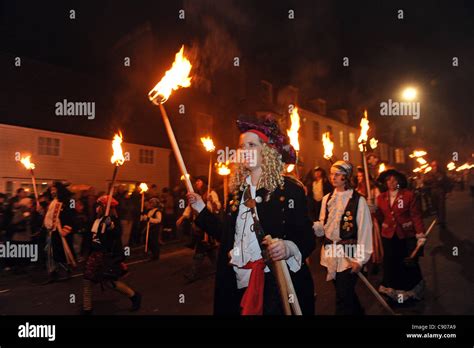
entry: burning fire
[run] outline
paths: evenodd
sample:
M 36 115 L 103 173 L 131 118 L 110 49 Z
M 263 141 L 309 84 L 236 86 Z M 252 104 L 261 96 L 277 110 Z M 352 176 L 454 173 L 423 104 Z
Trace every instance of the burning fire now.
M 324 158 L 328 160 L 333 156 L 333 152 L 334 144 L 331 140 L 330 138 L 330 134 L 329 132 L 325 132 L 322 136 L 322 140 L 324 149 Z
M 291 126 L 289 130 L 287 130 L 287 133 L 290 139 L 290 144 L 291 144 L 297 153 L 300 149 L 298 137 L 298 133 L 300 126 L 300 118 L 297 107 L 294 107 L 292 111 L 290 116 L 291 120 Z
M 20 162 L 24 165 L 27 170 L 31 170 L 35 169 L 35 164 L 31 162 L 30 161 L 31 156 L 27 155 L 29 156 L 23 157 L 21 158 Z
M 378 172 L 379 174 L 385 171 L 386 169 L 386 167 L 384 163 L 380 163 L 378 170 Z
M 453 162 L 451 162 L 447 164 L 447 169 L 450 171 L 454 170 L 455 169 L 456 169 L 455 163 Z
M 228 166 L 229 161 L 225 162 L 227 163 L 223 163 L 221 162 L 217 164 L 217 171 L 219 175 L 225 176 L 230 174 L 231 172 Z
M 140 191 L 141 194 L 148 191 L 148 187 L 146 183 L 142 183 L 139 185 Z
M 289 173 L 293 171 L 295 167 L 295 165 L 293 164 L 289 164 L 287 168 L 287 172 Z
M 419 157 L 416 159 L 418 163 L 422 165 L 427 164 L 427 162 L 424 158 L 420 157 Z
M 209 137 L 201 137 L 200 139 L 207 152 L 212 152 L 215 150 L 215 146 L 212 139 Z
M 374 149 L 377 147 L 378 141 L 376 138 L 371 138 L 370 141 L 370 146 L 373 150 Z
M 115 134 L 114 137 L 112 144 L 113 152 L 113 154 L 111 158 L 111 163 L 112 163 L 118 166 L 123 164 L 125 160 L 122 150 L 121 144 L 123 141 L 121 132 L 118 133 L 120 134 Z
M 173 90 L 177 90 L 181 87 L 189 87 L 191 84 L 191 78 L 189 76 L 192 66 L 189 60 L 184 55 L 184 44 L 177 54 L 171 68 L 166 72 L 164 77 L 161 80 L 148 94 L 150 101 L 159 104 L 166 102 Z
M 367 116 L 367 110 L 365 110 L 364 113 L 364 117 L 362 118 L 360 123 L 361 131 L 360 135 L 358 139 L 359 147 L 360 151 L 364 151 L 364 146 L 366 143 L 368 139 L 369 123 Z
M 422 150 L 414 150 L 414 152 L 408 156 L 411 158 L 415 158 L 424 156 L 428 153 L 426 151 Z
M 470 163 L 466 163 L 462 165 L 455 170 L 458 172 L 464 170 L 465 170 L 469 169 L 474 168 L 474 164 L 472 165 L 468 164 Z
M 185 179 L 184 175 L 181 175 L 180 180 L 184 181 Z M 187 180 L 188 179 L 190 178 L 190 174 L 188 172 L 186 175 Z

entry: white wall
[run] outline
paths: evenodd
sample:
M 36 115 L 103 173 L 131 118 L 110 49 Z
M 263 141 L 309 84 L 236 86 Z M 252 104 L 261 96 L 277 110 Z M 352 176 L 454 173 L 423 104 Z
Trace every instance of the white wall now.
M 30 176 L 21 163 L 15 161 L 15 152 L 32 155 L 31 161 L 36 165 L 35 173 L 38 182 L 50 180 L 66 180 L 74 184 L 85 184 L 94 186 L 98 190 L 105 190 L 113 172 L 113 165 L 109 162 L 112 154 L 111 140 L 94 138 L 8 125 L 0 124 L 0 192 L 6 192 L 6 182 L 15 178 L 22 178 L 27 181 Z M 126 134 L 124 134 L 123 152 L 130 152 L 130 161 L 126 161 L 119 169 L 118 182 L 133 182 L 137 181 L 157 184 L 159 188 L 169 185 L 169 149 L 126 143 Z M 61 142 L 60 156 L 38 155 L 38 140 L 40 136 L 59 138 Z M 154 164 L 139 164 L 139 152 L 141 148 L 154 150 Z

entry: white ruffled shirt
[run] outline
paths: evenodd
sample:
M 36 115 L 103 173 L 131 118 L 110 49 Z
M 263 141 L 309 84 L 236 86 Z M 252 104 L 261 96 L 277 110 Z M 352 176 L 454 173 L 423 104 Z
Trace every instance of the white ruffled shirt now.
M 253 219 L 249 208 L 245 207 L 243 198 L 240 204 L 235 228 L 234 247 L 230 252 L 231 259 L 230 261 L 236 274 L 238 289 L 243 288 L 248 286 L 251 270 L 242 268 L 249 262 L 258 260 L 262 258 L 262 252 L 255 233 L 253 230 Z M 291 271 L 296 272 L 301 268 L 302 255 L 295 243 L 286 239 L 285 241 L 291 256 L 285 261 Z M 250 175 L 247 180 L 252 198 L 256 199 L 256 186 L 251 185 Z M 267 265 L 263 272 L 271 272 Z M 257 206 L 256 209 L 256 214 L 258 218 Z
M 339 192 L 336 189 L 328 202 L 329 194 L 325 195 L 323 199 L 322 204 L 319 221 L 314 222 L 313 226 L 316 236 L 320 237 L 324 236 L 334 242 L 341 240 L 340 235 L 340 224 L 347 204 L 353 193 L 353 189 Z M 365 198 L 361 196 L 359 200 L 358 208 L 356 218 L 358 228 L 357 235 L 357 243 L 353 259 L 361 265 L 365 264 L 370 258 L 373 251 L 372 240 L 372 218 Z M 343 245 L 328 244 L 322 247 L 321 254 L 321 264 L 327 268 L 328 273 L 326 278 L 328 281 L 336 278 L 336 273 L 341 272 L 351 267 L 350 260 L 344 256 L 345 249 Z M 326 213 L 326 204 L 329 212 L 327 222 L 323 226 Z
M 251 269 L 247 269 L 241 268 L 251 261 L 256 261 L 262 258 L 262 252 L 255 233 L 253 230 L 253 219 L 249 208 L 247 208 L 242 200 L 240 204 L 235 228 L 234 245 L 233 249 L 229 253 L 231 258 L 229 263 L 232 265 L 236 275 L 238 289 L 247 287 L 250 279 Z M 292 272 L 297 272 L 301 268 L 302 258 L 301 253 L 295 243 L 289 240 L 284 240 L 288 254 L 291 256 L 285 261 Z M 254 200 L 256 197 L 256 186 L 251 185 L 250 175 L 246 180 L 249 185 L 251 196 Z M 193 204 L 193 208 L 200 213 L 206 204 L 200 201 Z M 269 272 L 270 270 L 267 265 L 263 272 Z M 258 216 L 257 207 L 256 209 L 257 218 Z

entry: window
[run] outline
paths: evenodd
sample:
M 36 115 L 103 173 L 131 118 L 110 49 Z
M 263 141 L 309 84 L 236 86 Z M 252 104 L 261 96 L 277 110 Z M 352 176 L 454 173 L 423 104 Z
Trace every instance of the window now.
M 39 137 L 38 144 L 38 154 L 41 155 L 55 156 L 59 156 L 60 152 L 60 139 L 56 138 L 44 137 Z
M 350 150 L 355 150 L 356 148 L 356 144 L 355 133 L 350 132 L 349 134 L 349 138 Z
M 144 164 L 154 164 L 154 150 L 146 149 L 140 149 L 139 152 L 139 163 Z
M 344 146 L 344 133 L 342 129 L 340 132 L 339 130 L 339 143 L 341 148 L 345 147 Z
M 400 164 L 405 163 L 405 161 L 404 150 L 401 148 L 396 148 L 395 151 L 395 162 Z
M 380 152 L 380 156 L 382 161 L 389 161 L 389 155 L 388 146 L 387 144 L 379 143 Z
M 313 140 L 320 141 L 320 126 L 318 121 L 313 121 Z

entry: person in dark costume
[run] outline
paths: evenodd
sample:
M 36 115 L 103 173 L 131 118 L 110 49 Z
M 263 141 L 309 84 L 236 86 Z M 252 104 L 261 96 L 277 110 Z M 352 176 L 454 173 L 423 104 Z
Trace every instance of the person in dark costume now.
M 283 308 L 276 281 L 266 262 L 284 260 L 288 267 L 303 315 L 314 315 L 315 308 L 313 279 L 305 261 L 315 248 L 315 239 L 308 213 L 304 187 L 302 183 L 293 178 L 282 176 L 284 162 L 295 164 L 296 154 L 287 136 L 281 132 L 276 121 L 269 115 L 262 120 L 245 120 L 241 117 L 237 122 L 240 134 L 238 158 L 243 160 L 236 164 L 232 174 L 230 189 L 231 195 L 223 221 L 209 211 L 200 195 L 193 193 L 188 193 L 187 197 L 193 209 L 199 213 L 194 223 L 220 242 L 215 284 L 214 315 L 283 315 Z
M 306 178 L 306 183 L 309 216 L 312 221 L 315 221 L 319 219 L 319 216 L 323 198 L 326 194 L 330 193 L 333 189 L 327 177 L 326 171 L 322 168 L 318 166 L 311 170 L 308 174 Z
M 62 182 L 55 182 L 49 190 L 53 199 L 49 205 L 44 219 L 43 224 L 47 232 L 47 240 L 46 245 L 47 257 L 48 283 L 58 280 L 60 270 L 63 269 L 67 274 L 68 279 L 72 271 L 68 262 L 67 253 L 74 257 L 73 248 L 73 227 L 75 224 L 75 213 L 71 206 L 71 200 L 72 194 Z M 62 243 L 64 238 L 66 243 Z M 66 247 L 68 250 L 63 249 Z
M 91 252 L 86 261 L 83 279 L 83 306 L 82 313 L 87 315 L 92 313 L 92 285 L 95 283 L 100 283 L 113 289 L 127 296 L 130 300 L 132 305 L 131 310 L 135 311 L 139 309 L 141 305 L 141 294 L 131 288 L 125 283 L 119 279 L 128 272 L 126 266 L 123 262 L 125 257 L 121 241 L 121 226 L 115 208 L 119 203 L 114 199 L 111 200 L 110 216 L 104 216 L 105 214 L 108 196 L 104 195 L 98 199 L 97 214 L 97 218 L 94 222 L 91 228 L 92 239 Z
M 147 225 L 148 235 L 148 247 L 152 255 L 149 261 L 159 260 L 160 256 L 160 244 L 161 244 L 159 239 L 160 233 L 163 227 L 162 224 L 162 216 L 163 206 L 158 198 L 154 197 L 149 200 L 150 209 L 147 213 L 142 215 L 142 221 L 145 221 Z M 147 241 L 145 237 L 145 244 Z

